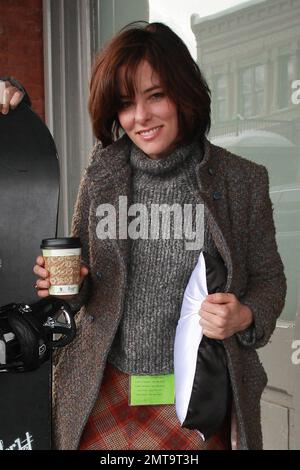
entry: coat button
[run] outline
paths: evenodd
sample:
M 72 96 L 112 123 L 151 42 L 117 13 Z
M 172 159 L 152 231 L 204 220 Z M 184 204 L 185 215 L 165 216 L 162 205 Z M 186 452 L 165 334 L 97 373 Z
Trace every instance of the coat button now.
M 214 173 L 213 169 L 210 167 L 208 169 L 208 173 L 212 176 Z
M 94 315 L 90 314 L 89 313 L 88 317 L 87 317 L 90 322 L 93 322 L 95 319 Z
M 215 191 L 213 194 L 213 198 L 215 201 L 220 199 L 222 195 L 221 194 L 219 191 Z
M 99 271 L 97 271 L 96 274 L 96 276 L 98 280 L 102 279 L 102 273 Z

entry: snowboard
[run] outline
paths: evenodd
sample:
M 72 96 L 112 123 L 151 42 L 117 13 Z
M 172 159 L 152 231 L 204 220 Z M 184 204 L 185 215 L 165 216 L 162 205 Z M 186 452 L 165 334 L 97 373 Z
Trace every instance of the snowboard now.
M 38 300 L 34 287 L 36 278 L 32 270 L 37 256 L 40 252 L 41 239 L 56 237 L 59 188 L 59 168 L 57 152 L 52 136 L 44 123 L 25 103 L 21 103 L 15 110 L 10 110 L 7 115 L 0 115 L 0 293 L 0 307 L 12 302 L 32 304 Z M 0 372 L 0 450 L 44 450 L 51 449 L 51 357 L 38 369 L 28 372 Z

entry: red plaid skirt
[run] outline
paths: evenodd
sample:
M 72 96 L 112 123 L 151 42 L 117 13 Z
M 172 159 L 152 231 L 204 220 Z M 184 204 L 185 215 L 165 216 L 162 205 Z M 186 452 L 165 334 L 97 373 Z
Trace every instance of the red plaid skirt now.
M 129 376 L 107 363 L 100 392 L 92 413 L 85 427 L 80 444 L 80 450 L 230 450 L 230 432 L 228 423 L 221 429 L 219 433 L 204 442 L 197 431 L 182 428 L 176 414 L 175 405 L 143 406 L 128 406 Z

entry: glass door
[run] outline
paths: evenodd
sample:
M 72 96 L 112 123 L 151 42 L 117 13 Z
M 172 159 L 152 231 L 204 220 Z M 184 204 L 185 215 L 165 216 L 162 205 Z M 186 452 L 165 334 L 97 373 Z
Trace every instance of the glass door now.
M 181 36 L 206 77 L 212 92 L 212 127 L 209 138 L 214 143 L 267 167 L 270 180 L 270 195 L 273 203 L 278 247 L 283 260 L 288 287 L 285 307 L 277 323 L 277 328 L 268 345 L 259 351 L 260 357 L 267 371 L 269 382 L 263 396 L 262 407 L 264 449 L 300 449 L 300 385 L 299 381 L 300 361 L 300 309 L 299 305 L 300 269 L 300 72 L 300 2 L 285 2 L 281 0 L 254 0 L 250 1 L 236 0 L 231 1 L 213 0 L 208 3 L 197 0 L 164 0 L 149 0 L 149 11 L 150 21 L 161 21 L 167 24 Z

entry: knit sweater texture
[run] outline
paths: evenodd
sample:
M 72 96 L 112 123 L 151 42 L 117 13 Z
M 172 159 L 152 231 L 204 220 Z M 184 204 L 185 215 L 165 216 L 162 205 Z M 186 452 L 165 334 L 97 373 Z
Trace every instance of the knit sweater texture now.
M 170 154 L 157 160 L 152 160 L 133 144 L 129 161 L 133 170 L 133 204 L 142 204 L 136 207 L 139 214 L 133 225 L 140 221 L 138 238 L 131 241 L 131 248 L 129 272 L 123 315 L 108 360 L 116 367 L 129 374 L 150 374 L 173 373 L 174 338 L 185 288 L 191 273 L 198 259 L 204 237 L 204 207 L 200 198 L 196 196 L 196 177 L 202 157 L 201 147 L 198 141 L 188 145 L 182 145 Z M 190 211 L 190 219 L 184 211 L 184 207 Z

